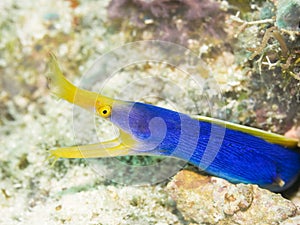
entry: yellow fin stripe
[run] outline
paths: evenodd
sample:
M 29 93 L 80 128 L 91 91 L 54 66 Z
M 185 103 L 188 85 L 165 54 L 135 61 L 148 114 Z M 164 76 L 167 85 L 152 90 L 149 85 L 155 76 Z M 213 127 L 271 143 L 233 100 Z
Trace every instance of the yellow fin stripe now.
M 199 116 L 197 115 L 191 117 L 193 118 L 201 121 L 213 123 L 218 125 L 223 126 L 229 129 L 235 130 L 250 134 L 254 136 L 259 137 L 271 143 L 276 144 L 277 144 L 291 148 L 294 148 L 298 146 L 298 140 L 296 139 L 288 138 L 282 135 L 276 134 L 262 130 L 255 128 L 245 126 L 217 119 L 203 116 Z

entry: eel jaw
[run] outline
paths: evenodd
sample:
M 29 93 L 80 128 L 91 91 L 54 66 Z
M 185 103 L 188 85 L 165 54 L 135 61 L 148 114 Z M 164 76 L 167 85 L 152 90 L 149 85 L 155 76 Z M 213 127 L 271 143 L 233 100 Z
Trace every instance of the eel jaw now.
M 109 141 L 96 143 L 96 144 L 83 145 L 79 146 L 66 147 L 50 150 L 51 157 L 58 158 L 96 158 L 113 157 L 117 156 L 128 155 L 130 151 L 130 149 L 117 139 L 114 139 Z
M 140 155 L 145 154 L 144 152 L 136 151 L 138 145 L 137 141 L 133 139 L 131 135 L 124 132 L 120 130 L 120 135 L 116 138 L 111 140 L 87 145 L 76 146 L 59 148 L 50 150 L 50 154 L 49 158 L 56 158 L 54 159 L 63 158 L 100 158 L 120 156 L 133 155 Z

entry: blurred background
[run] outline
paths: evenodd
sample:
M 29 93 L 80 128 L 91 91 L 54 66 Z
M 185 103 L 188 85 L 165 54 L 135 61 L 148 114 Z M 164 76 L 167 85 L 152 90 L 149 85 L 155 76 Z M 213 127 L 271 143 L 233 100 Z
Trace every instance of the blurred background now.
M 168 107 L 174 103 L 178 110 L 186 113 L 212 116 L 232 122 L 250 126 L 296 138 L 300 137 L 300 43 L 300 2 L 296 0 L 283 1 L 278 0 L 242 1 L 220 0 L 88 0 L 28 1 L 0 0 L 0 153 L 0 206 L 2 215 L 0 223 L 7 224 L 189 224 L 202 222 L 216 224 L 223 220 L 206 220 L 203 211 L 197 219 L 192 219 L 177 208 L 176 203 L 165 188 L 169 180 L 153 186 L 142 187 L 118 185 L 93 171 L 85 160 L 59 160 L 52 168 L 47 151 L 52 148 L 90 142 L 89 132 L 74 138 L 72 106 L 51 96 L 47 83 L 48 63 L 48 51 L 54 52 L 67 78 L 78 85 L 82 76 L 87 73 L 98 58 L 130 42 L 145 40 L 158 40 L 175 43 L 192 51 L 206 66 L 205 71 L 201 68 L 195 68 L 203 82 L 212 76 L 221 91 L 223 102 L 211 108 L 199 91 L 185 80 L 185 74 L 164 63 L 144 62 L 117 70 L 118 77 L 105 86 L 105 93 L 113 97 L 120 95 L 120 88 L 134 80 L 150 74 L 154 76 L 156 83 L 143 80 L 120 98 L 134 101 L 137 93 L 147 89 L 147 98 L 140 97 L 140 101 Z M 129 165 L 142 166 L 160 162 L 163 158 L 143 157 L 120 157 L 120 161 Z M 110 125 L 100 122 L 96 132 L 103 138 L 110 137 Z M 162 83 L 163 78 L 179 84 L 188 94 L 178 94 L 177 90 Z M 114 169 L 109 161 L 97 164 L 103 175 Z M 203 87 L 211 100 L 221 95 L 208 85 Z M 299 204 L 297 190 L 285 196 L 293 200 L 293 204 Z M 124 171 L 118 171 L 119 179 L 129 180 Z M 162 92 L 165 99 L 158 98 Z M 270 197 L 272 193 L 263 193 Z M 295 216 L 295 209 L 290 217 Z

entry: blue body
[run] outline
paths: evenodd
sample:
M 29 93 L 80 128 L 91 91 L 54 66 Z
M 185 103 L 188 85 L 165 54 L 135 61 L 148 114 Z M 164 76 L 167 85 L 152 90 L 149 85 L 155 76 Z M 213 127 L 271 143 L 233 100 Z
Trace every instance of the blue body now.
M 239 182 L 257 184 L 263 187 L 275 190 L 286 189 L 290 184 L 294 182 L 298 175 L 300 170 L 300 154 L 293 150 L 280 145 L 270 143 L 258 137 L 243 132 L 225 128 L 221 126 L 207 122 L 199 121 L 188 116 L 174 111 L 142 103 L 133 103 L 129 102 L 125 104 L 117 104 L 113 106 L 111 121 L 125 131 L 131 134 L 138 140 L 142 147 L 138 148 L 137 151 L 142 151 L 146 153 L 158 155 L 173 156 L 187 161 L 211 174 L 224 178 L 232 182 Z M 285 185 L 283 187 L 279 186 L 278 180 L 284 181 Z

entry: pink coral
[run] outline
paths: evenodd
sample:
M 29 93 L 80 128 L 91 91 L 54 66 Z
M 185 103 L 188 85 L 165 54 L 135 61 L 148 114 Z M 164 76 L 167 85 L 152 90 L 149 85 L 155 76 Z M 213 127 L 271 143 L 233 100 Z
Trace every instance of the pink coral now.
M 120 26 L 125 20 L 130 27 L 137 28 L 141 31 L 147 30 L 152 32 L 154 38 L 176 42 L 185 45 L 188 39 L 194 39 L 198 40 L 202 39 L 206 36 L 222 39 L 226 36 L 224 29 L 225 13 L 220 8 L 219 3 L 209 0 L 154 0 L 150 1 L 142 0 L 112 0 L 108 7 L 108 16 L 115 25 Z M 181 21 L 181 27 L 176 22 Z M 148 23 L 147 24 L 147 20 L 152 22 Z

